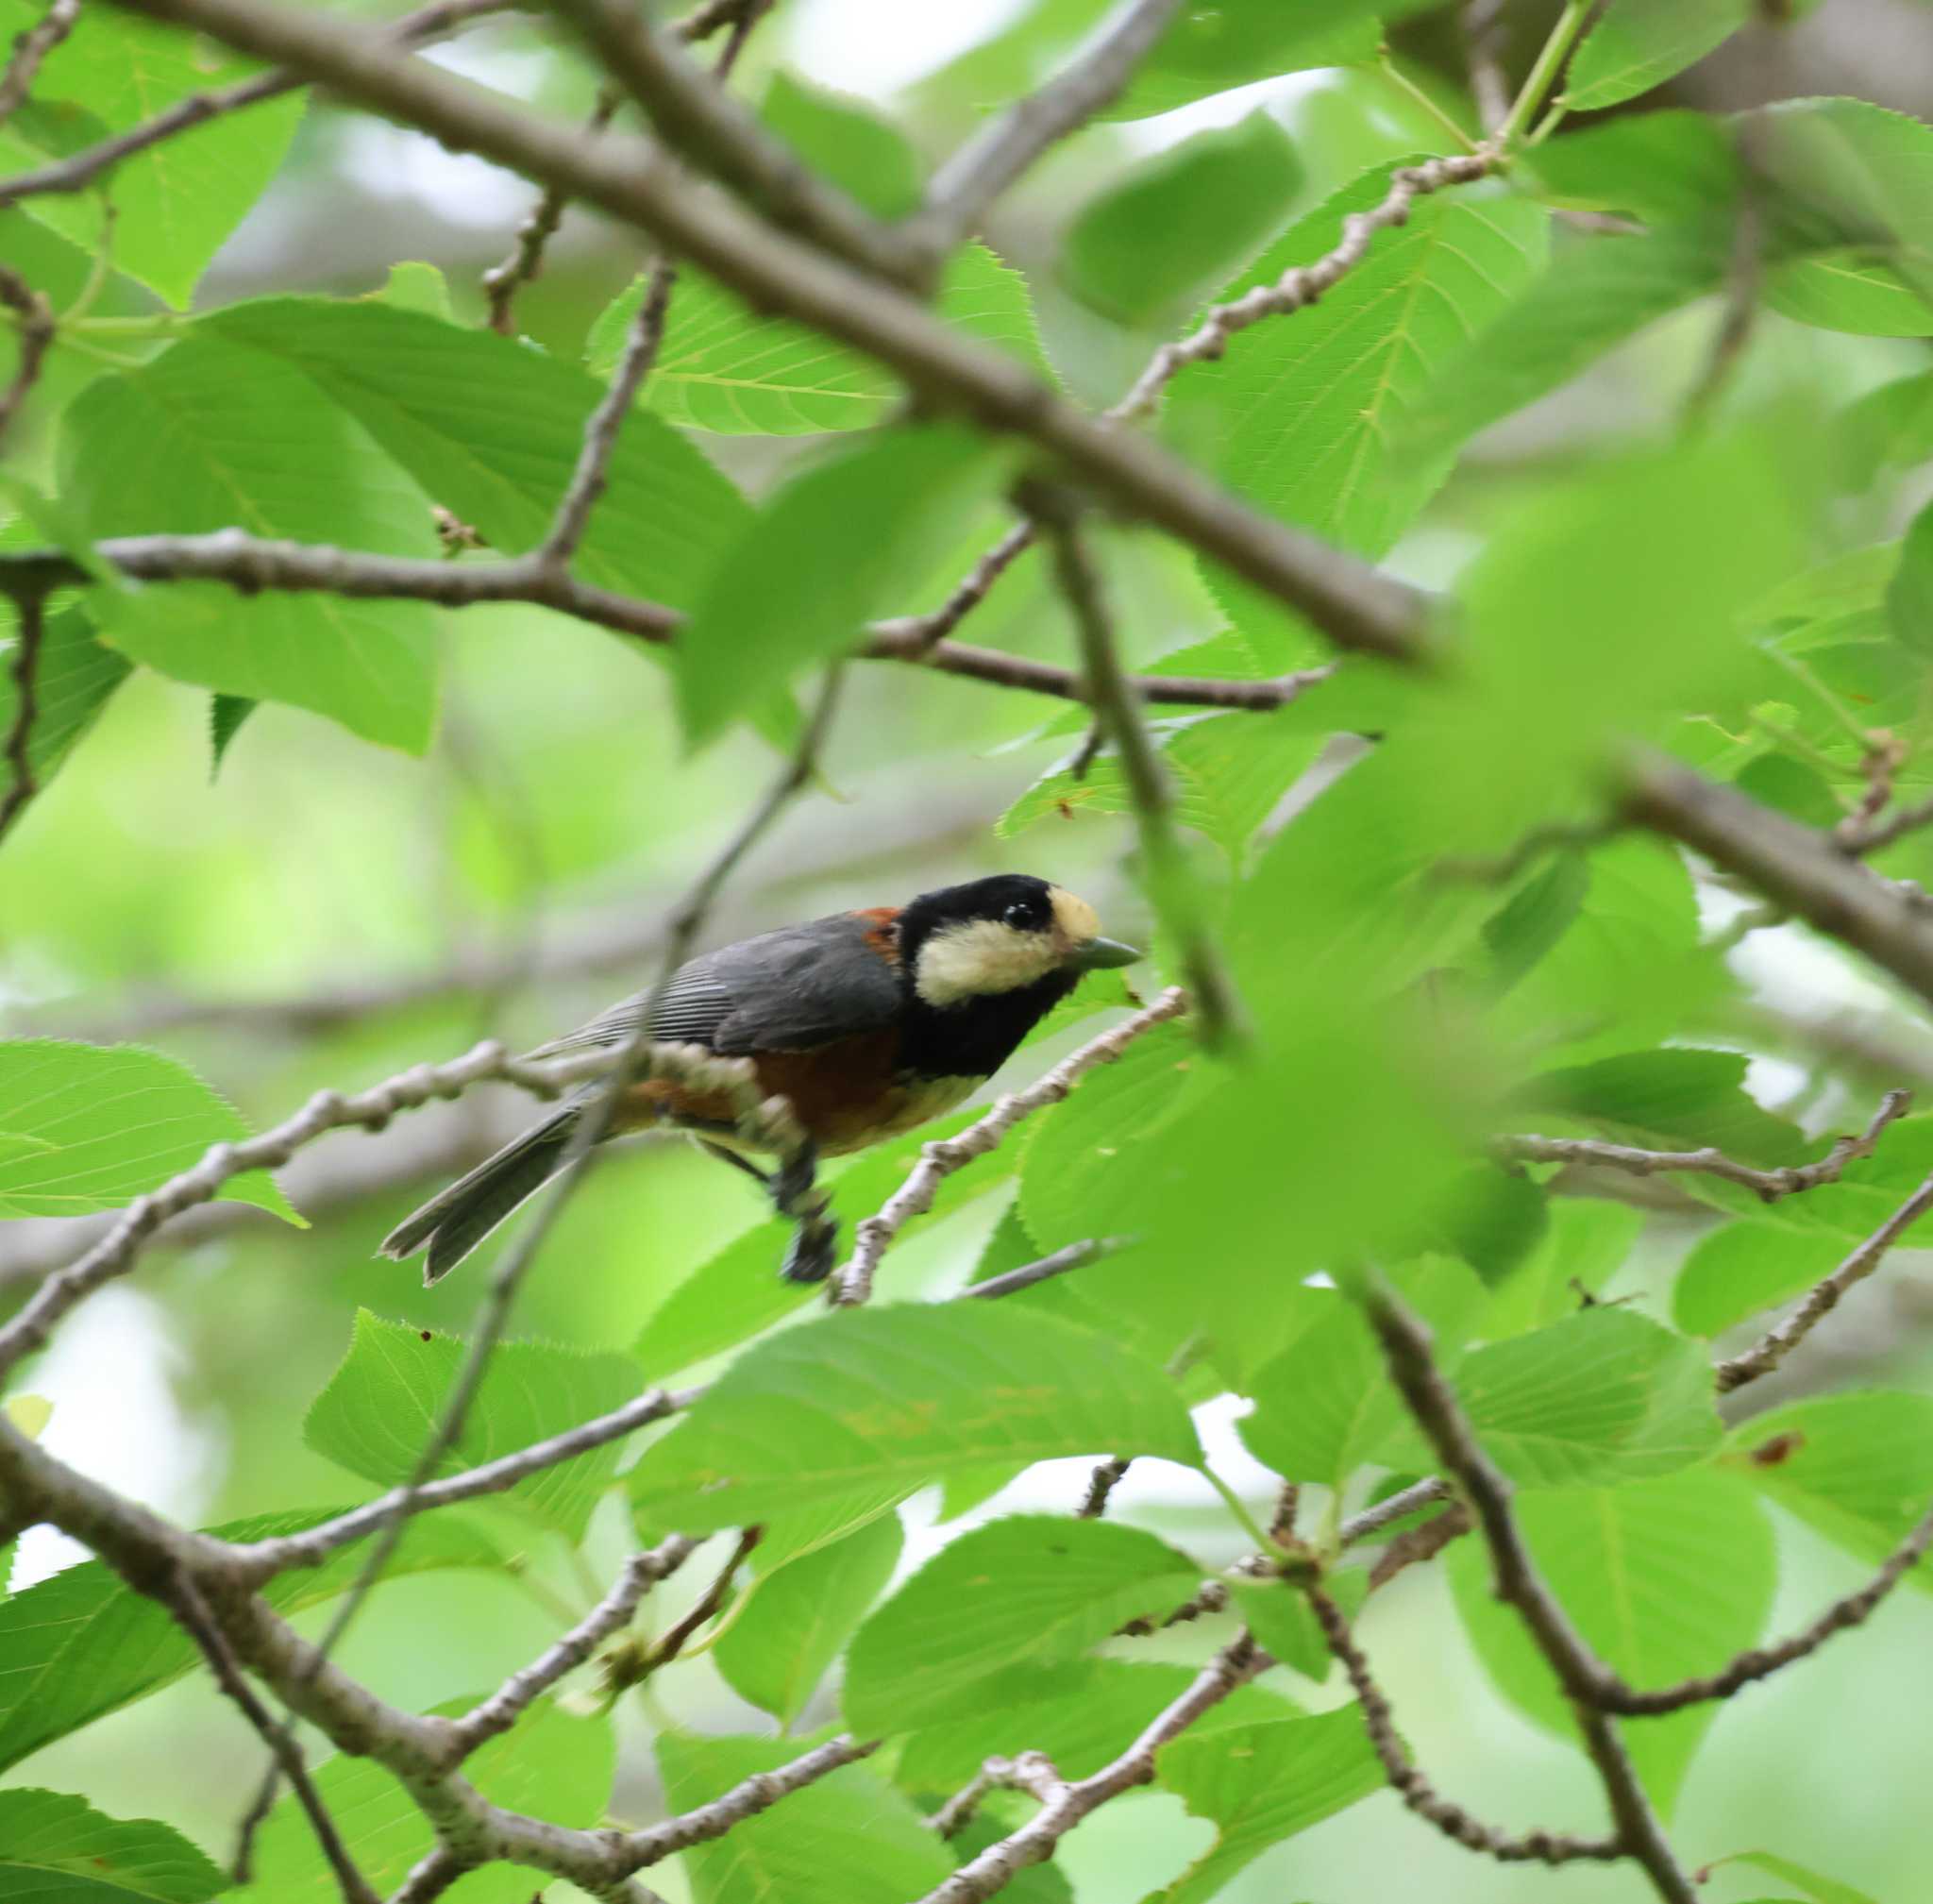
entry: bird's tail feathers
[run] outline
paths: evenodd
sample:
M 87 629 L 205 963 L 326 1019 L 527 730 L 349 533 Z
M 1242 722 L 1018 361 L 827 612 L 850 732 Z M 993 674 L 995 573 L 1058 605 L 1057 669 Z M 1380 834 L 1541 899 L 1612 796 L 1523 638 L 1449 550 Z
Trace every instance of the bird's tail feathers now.
M 454 1268 L 560 1170 L 580 1110 L 568 1104 L 504 1147 L 416 1210 L 383 1239 L 378 1254 L 400 1260 L 414 1255 L 428 1244 L 425 1283 L 433 1284 Z

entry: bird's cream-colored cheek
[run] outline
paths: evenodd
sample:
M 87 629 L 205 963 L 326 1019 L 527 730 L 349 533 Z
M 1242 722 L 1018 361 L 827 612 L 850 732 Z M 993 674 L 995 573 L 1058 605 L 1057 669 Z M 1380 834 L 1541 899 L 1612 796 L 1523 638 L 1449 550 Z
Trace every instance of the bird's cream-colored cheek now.
M 1064 888 L 1053 886 L 1050 888 L 1050 901 L 1058 931 L 1068 947 L 1077 948 L 1089 942 L 1101 933 L 1101 923 L 1097 912 L 1089 902 Z
M 925 941 L 918 952 L 915 988 L 924 1003 L 942 1007 L 974 998 L 1013 990 L 1034 983 L 1055 969 L 1059 952 L 1049 935 L 1024 932 L 996 920 L 973 920 L 941 929 Z

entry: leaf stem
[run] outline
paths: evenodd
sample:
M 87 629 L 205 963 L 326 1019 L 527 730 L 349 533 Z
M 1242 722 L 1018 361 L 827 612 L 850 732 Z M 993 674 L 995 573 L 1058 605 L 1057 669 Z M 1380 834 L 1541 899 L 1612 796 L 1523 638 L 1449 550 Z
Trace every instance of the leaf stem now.
M 1259 1553 L 1268 1554 L 1277 1551 L 1277 1543 L 1270 1540 L 1229 1484 L 1205 1460 L 1201 1464 L 1200 1471 L 1220 1497 Z
M 1561 71 L 1591 11 L 1592 0 L 1568 0 L 1546 41 L 1497 135 L 1498 143 L 1507 146 L 1518 141 Z
M 1474 150 L 1476 143 L 1431 95 L 1427 91 L 1398 68 L 1387 44 L 1379 48 L 1378 69 L 1387 81 L 1420 109 L 1436 123 L 1447 131 L 1467 151 Z

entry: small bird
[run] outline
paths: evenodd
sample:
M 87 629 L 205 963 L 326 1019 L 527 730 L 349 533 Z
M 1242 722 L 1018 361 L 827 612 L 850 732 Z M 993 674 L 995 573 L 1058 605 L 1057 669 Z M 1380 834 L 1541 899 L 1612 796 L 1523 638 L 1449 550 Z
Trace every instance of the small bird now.
M 605 1130 L 606 1137 L 658 1125 L 683 1130 L 765 1184 L 782 1211 L 795 1214 L 816 1155 L 841 1155 L 903 1133 L 956 1106 L 997 1071 L 1043 1016 L 1092 970 L 1135 963 L 1138 952 L 1101 935 L 1094 908 L 1075 895 L 1031 875 L 998 875 L 921 894 L 904 906 L 847 911 L 771 932 L 709 952 L 680 967 L 660 989 L 633 994 L 578 1030 L 531 1052 L 531 1058 L 561 1057 L 628 1043 L 649 1005 L 649 1036 L 752 1059 L 761 1094 L 784 1096 L 810 1140 L 807 1155 L 770 1174 L 741 1154 L 730 1101 L 658 1078 L 629 1087 Z M 382 1241 L 381 1255 L 404 1260 L 427 1247 L 426 1283 L 444 1277 L 563 1166 L 576 1124 L 604 1085 L 596 1081 L 409 1217 Z M 790 1281 L 818 1282 L 831 1271 L 837 1229 L 820 1216 L 801 1222 L 780 1273 Z

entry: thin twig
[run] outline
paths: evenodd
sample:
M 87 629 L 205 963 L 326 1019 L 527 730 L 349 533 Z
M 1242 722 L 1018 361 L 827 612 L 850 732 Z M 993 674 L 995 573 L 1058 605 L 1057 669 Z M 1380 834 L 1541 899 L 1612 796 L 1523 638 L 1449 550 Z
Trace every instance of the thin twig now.
M 1496 1139 L 1494 1150 L 1506 1160 L 1605 1168 L 1641 1177 L 1674 1171 L 1714 1176 L 1747 1188 L 1768 1205 L 1839 1181 L 1849 1164 L 1872 1155 L 1884 1130 L 1909 1111 L 1914 1095 L 1908 1089 L 1889 1091 L 1862 1133 L 1837 1137 L 1826 1156 L 1805 1166 L 1764 1169 L 1739 1162 L 1713 1147 L 1679 1152 L 1655 1151 L 1591 1139 L 1559 1138 L 1530 1135 L 1512 1135 Z
M 1458 1402 L 1432 1360 L 1427 1331 L 1395 1297 L 1379 1290 L 1367 1306 L 1395 1385 L 1447 1473 L 1458 1483 L 1477 1520 L 1489 1554 L 1495 1593 L 1517 1611 L 1568 1697 L 1586 1747 L 1606 1794 L 1621 1848 L 1641 1865 L 1665 1904 L 1695 1904 L 1694 1886 L 1671 1849 L 1616 1726 L 1598 1701 L 1609 1676 L 1539 1575 L 1510 1510 L 1510 1486 L 1481 1447 Z
M 689 1643 L 721 1609 L 735 1574 L 761 1539 L 764 1529 L 755 1525 L 742 1530 L 731 1551 L 698 1601 L 649 1646 L 642 1669 L 627 1683 L 634 1683 L 678 1658 Z
M 1178 12 L 1183 0 L 1121 0 L 1050 81 L 985 124 L 937 168 L 922 208 L 906 223 L 907 233 L 935 263 L 974 231 L 986 210 L 1053 144 L 1074 133 L 1111 103 L 1132 79 L 1135 68 Z
M 1487 136 L 1495 136 L 1509 113 L 1510 98 L 1502 59 L 1506 40 L 1504 0 L 1464 0 L 1459 18 L 1472 95 L 1476 103 L 1480 124 Z
M 32 730 L 38 714 L 38 674 L 45 623 L 45 596 L 41 590 L 29 590 L 17 597 L 18 630 L 9 673 L 16 698 L 13 716 L 5 743 L 4 755 L 8 776 L 6 791 L 0 798 L 0 840 L 5 836 L 38 788 L 30 750 Z
M 1870 1582 L 1837 1601 L 1805 1629 L 1784 1641 L 1742 1652 L 1716 1673 L 1654 1690 L 1637 1690 L 1619 1682 L 1605 1689 L 1599 1697 L 1607 1710 L 1632 1716 L 1650 1716 L 1676 1711 L 1693 1704 L 1728 1698 L 1743 1688 L 1813 1653 L 1835 1635 L 1863 1624 L 1933 1545 L 1933 1509 L 1929 1509 L 1887 1559 Z
M 1494 171 L 1502 159 L 1498 148 L 1488 143 L 1468 154 L 1450 155 L 1392 172 L 1387 196 L 1371 210 L 1345 216 L 1341 240 L 1330 252 L 1305 265 L 1291 267 L 1272 283 L 1257 287 L 1208 312 L 1195 332 L 1160 347 L 1126 395 L 1103 414 L 1109 422 L 1127 421 L 1153 410 L 1167 384 L 1186 365 L 1221 358 L 1232 336 L 1271 316 L 1286 314 L 1315 302 L 1366 256 L 1371 239 L 1379 230 L 1405 223 L 1415 199 L 1453 185 L 1471 182 Z
M 19 336 L 15 372 L 6 391 L 0 395 L 0 439 L 4 437 L 38 379 L 56 335 L 56 321 L 50 301 L 9 267 L 0 263 L 0 302 L 13 313 Z
M 1085 1044 L 1024 1090 L 1001 1096 L 989 1112 L 958 1135 L 923 1145 L 918 1162 L 899 1188 L 878 1212 L 857 1224 L 852 1254 L 834 1280 L 834 1300 L 845 1306 L 867 1302 L 879 1262 L 906 1223 L 930 1210 L 943 1179 L 993 1150 L 1026 1118 L 1065 1099 L 1087 1071 L 1119 1057 L 1139 1036 L 1187 1010 L 1186 994 L 1171 987 L 1151 1005 Z
M 650 1550 L 630 1556 L 609 1592 L 586 1616 L 529 1665 L 507 1679 L 497 1691 L 453 1723 L 452 1733 L 459 1744 L 452 1764 L 484 1743 L 510 1729 L 529 1706 L 570 1672 L 589 1660 L 603 1641 L 628 1623 L 648 1590 L 675 1572 L 697 1547 L 697 1541 L 675 1535 Z
M 1338 1532 L 1338 1547 L 1345 1548 L 1372 1539 L 1395 1522 L 1430 1506 L 1453 1499 L 1452 1491 L 1442 1479 L 1431 1476 L 1404 1489 L 1344 1521 Z
M 1466 1505 L 1454 1501 L 1428 1520 L 1397 1535 L 1378 1557 L 1370 1573 L 1369 1585 L 1372 1591 L 1386 1586 L 1408 1567 L 1431 1560 L 1455 1541 L 1472 1532 L 1474 1523 Z
M 480 282 L 487 300 L 486 324 L 491 330 L 507 337 L 515 337 L 514 302 L 522 288 L 541 277 L 546 248 L 561 226 L 568 202 L 566 194 L 554 185 L 544 189 L 531 211 L 519 227 L 511 250 L 500 262 L 481 273 Z M 585 126 L 586 133 L 596 135 L 609 126 L 622 97 L 615 88 L 607 85 L 600 90 Z
M 491 1461 L 426 1483 L 412 1491 L 401 1487 L 303 1532 L 234 1545 L 228 1558 L 240 1580 L 255 1587 L 287 1570 L 315 1566 L 339 1550 L 369 1536 L 401 1511 L 422 1512 L 508 1490 L 530 1475 L 635 1432 L 686 1407 L 698 1391 L 673 1392 L 655 1388 L 604 1415 Z
M 1838 1304 L 1850 1289 L 1872 1274 L 1907 1230 L 1933 1206 L 1933 1176 L 1929 1176 L 1892 1215 L 1845 1257 L 1831 1273 L 1813 1287 L 1794 1311 L 1749 1348 L 1716 1364 L 1713 1376 L 1719 1393 L 1726 1393 L 1772 1373 Z
M 341 1598 L 312 1657 L 325 1663 L 381 1575 L 413 1515 L 415 1496 L 459 1442 L 496 1347 L 501 1342 L 525 1275 L 580 1184 L 631 1080 L 657 1069 L 657 1048 L 651 1044 L 652 1001 L 687 952 L 719 888 L 749 846 L 811 776 L 835 704 L 838 670 L 831 668 L 815 715 L 776 785 L 701 877 L 669 926 L 664 970 L 597 1091 L 582 1104 L 560 1160 L 553 1189 L 495 1270 L 480 1316 L 438 1421 L 355 1580 Z M 742 1134 L 756 1140 L 762 1136 L 788 1160 L 809 1150 L 782 1099 L 761 1104 L 748 1063 L 726 1070 Z M 278 1775 L 272 1765 L 244 1828 L 244 1844 L 252 1824 L 265 1816 Z M 800 1210 L 802 1236 L 824 1222 L 821 1204 Z
M 1066 1782 L 1045 1754 L 1034 1750 L 1012 1757 L 989 1757 L 973 1778 L 926 1821 L 931 1828 L 943 1839 L 954 1837 L 969 1824 L 987 1794 L 1000 1789 L 1025 1791 L 1046 1804 L 1052 1804 L 1066 1789 Z
M 916 1904 L 978 1904 L 1004 1888 L 1018 1871 L 1051 1857 L 1063 1837 L 1101 1804 L 1154 1778 L 1156 1752 L 1271 1662 L 1245 1631 L 1214 1657 L 1178 1698 L 1157 1715 L 1126 1750 L 1086 1778 L 1040 1787 L 1043 1809 L 1028 1823 L 983 1850 L 920 1899 Z
M 310 83 L 305 74 L 278 67 L 227 88 L 188 96 L 156 116 L 109 139 L 41 168 L 0 180 L 0 211 L 31 195 L 82 191 L 101 174 L 129 157 L 225 114 L 299 90 Z M 412 47 L 425 45 L 479 18 L 513 8 L 521 0 L 438 0 L 395 22 L 386 30 L 393 42 Z
M 274 1753 L 311 1824 L 318 1845 L 335 1877 L 345 1904 L 377 1904 L 376 1895 L 356 1865 L 310 1776 L 302 1750 L 276 1721 L 248 1684 L 225 1638 L 211 1617 L 195 1582 L 185 1570 L 176 1570 L 165 1602 L 200 1649 L 217 1683 Z M 245 1886 L 252 1880 L 248 1863 L 238 1855 L 232 1871 L 235 1883 Z
M 1194 1007 L 1199 1012 L 1204 1042 L 1216 1046 L 1242 1034 L 1241 1007 L 1222 957 L 1204 923 L 1192 872 L 1176 829 L 1174 795 L 1169 774 L 1151 740 L 1122 666 L 1100 575 L 1070 506 L 1044 497 L 1033 512 L 1045 522 L 1051 537 L 1057 582 L 1078 630 L 1089 701 L 1121 765 L 1133 808 L 1147 883 L 1158 915 L 1177 943 Z
M 6 69 L 0 72 L 0 124 L 4 124 L 27 99 L 43 62 L 51 52 L 71 33 L 79 16 L 81 0 L 54 0 L 42 19 L 16 36 Z
M 537 553 L 540 564 L 554 570 L 566 570 L 580 544 L 592 513 L 606 489 L 609 466 L 624 424 L 659 355 L 679 268 L 671 258 L 660 257 L 651 267 L 646 291 L 608 387 L 586 423 L 575 466 L 549 530 Z M 716 83 L 723 86 L 769 0 L 739 0 L 738 13 L 713 73 Z M 592 131 L 601 130 L 617 106 L 617 91 L 608 87 L 598 100 L 602 118 L 594 121 Z M 529 275 L 534 275 L 547 233 L 540 232 L 528 247 Z M 504 329 L 515 286 L 508 282 L 499 325 L 493 290 L 493 327 Z M 553 230 L 562 213 L 562 201 L 552 191 L 538 210 L 556 204 L 548 224 Z
M 966 1288 L 960 1293 L 964 1298 L 994 1300 L 1086 1266 L 1128 1246 L 1129 1238 L 1105 1238 L 1076 1242 L 1034 1261 Z
M 554 8 L 578 31 L 604 69 L 642 109 L 656 134 L 685 161 L 733 190 L 780 228 L 797 232 L 823 250 L 883 280 L 912 282 L 918 278 L 918 261 L 905 238 L 866 212 L 849 194 L 803 164 L 790 147 L 741 104 L 715 88 L 667 35 L 654 30 L 640 10 L 622 0 L 553 0 Z
M 653 644 L 672 641 L 686 618 L 676 609 L 585 584 L 541 563 L 534 554 L 483 564 L 399 558 L 328 546 L 262 539 L 231 529 L 196 535 L 156 535 L 105 540 L 93 548 L 98 558 L 133 579 L 153 583 L 215 580 L 244 592 L 324 592 L 360 598 L 416 598 L 450 608 L 526 601 Z M 1026 657 L 950 641 L 927 642 L 923 619 L 901 617 L 874 623 L 855 658 L 915 664 L 998 686 L 1083 702 L 1086 690 L 1078 671 Z M 1146 703 L 1272 713 L 1332 677 L 1334 666 L 1324 666 L 1261 680 L 1151 675 L 1129 678 L 1135 695 Z M 54 550 L 0 551 L 0 593 L 36 584 L 85 586 L 94 579 L 79 563 Z
M 1363 1724 L 1388 1782 L 1409 1810 L 1461 1845 L 1505 1862 L 1539 1862 L 1553 1866 L 1577 1861 L 1616 1862 L 1627 1854 L 1620 1838 L 1583 1838 L 1539 1829 L 1517 1836 L 1479 1821 L 1459 1806 L 1441 1797 L 1411 1759 L 1397 1730 L 1393 1713 L 1338 1606 L 1319 1586 L 1310 1581 L 1303 1589 L 1333 1656 L 1344 1668 L 1354 1692 Z
M 1078 1519 L 1097 1519 L 1104 1515 L 1114 1490 L 1125 1476 L 1132 1463 L 1133 1457 L 1114 1457 L 1096 1465 L 1092 1472 L 1081 1504 L 1075 1511 Z

